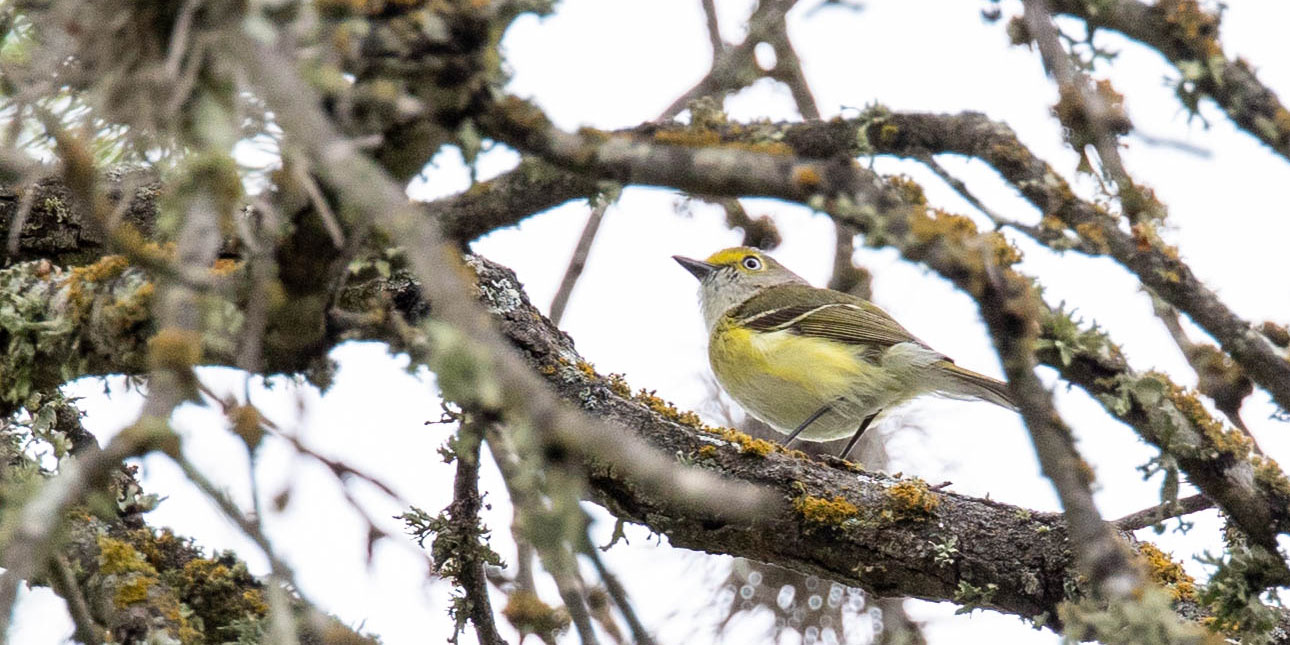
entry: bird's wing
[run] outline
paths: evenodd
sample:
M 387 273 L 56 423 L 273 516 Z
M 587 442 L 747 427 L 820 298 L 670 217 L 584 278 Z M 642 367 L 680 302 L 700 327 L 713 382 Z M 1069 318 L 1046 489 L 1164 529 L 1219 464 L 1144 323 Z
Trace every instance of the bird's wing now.
M 748 300 L 731 314 L 740 325 L 758 331 L 767 332 L 785 330 L 804 336 L 825 338 L 841 342 L 885 348 L 910 341 L 926 348 L 924 343 L 912 335 L 883 310 L 860 298 L 806 285 L 787 285 L 766 290 Z

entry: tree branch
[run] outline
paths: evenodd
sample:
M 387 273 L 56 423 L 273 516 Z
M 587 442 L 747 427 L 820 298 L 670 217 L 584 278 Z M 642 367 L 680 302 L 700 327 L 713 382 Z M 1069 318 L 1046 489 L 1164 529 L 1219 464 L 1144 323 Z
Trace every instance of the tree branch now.
M 1049 0 L 1051 9 L 1056 13 L 1074 16 L 1084 20 L 1090 27 L 1111 29 L 1156 50 L 1176 66 L 1181 76 L 1178 93 L 1186 108 L 1194 112 L 1200 95 L 1211 97 L 1225 112 L 1233 122 L 1285 158 L 1290 159 L 1290 114 L 1273 91 L 1261 82 L 1248 62 L 1226 57 L 1218 40 L 1219 17 L 1204 12 L 1196 0 L 1167 0 L 1149 5 L 1135 0 L 1107 0 L 1094 3 L 1083 0 Z

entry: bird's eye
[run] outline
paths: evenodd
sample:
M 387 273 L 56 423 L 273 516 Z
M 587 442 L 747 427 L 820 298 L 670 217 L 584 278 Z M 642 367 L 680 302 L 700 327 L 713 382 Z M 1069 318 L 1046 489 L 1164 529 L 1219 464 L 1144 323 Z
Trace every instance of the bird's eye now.
M 758 270 L 762 268 L 762 263 L 757 257 L 749 255 L 742 259 L 742 266 L 746 269 L 752 271 Z

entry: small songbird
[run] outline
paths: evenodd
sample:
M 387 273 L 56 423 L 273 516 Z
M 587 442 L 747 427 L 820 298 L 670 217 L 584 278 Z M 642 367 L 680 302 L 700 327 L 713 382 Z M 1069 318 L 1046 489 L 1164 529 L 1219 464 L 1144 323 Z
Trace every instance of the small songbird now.
M 916 338 L 880 308 L 863 299 L 841 292 L 815 287 L 759 250 L 736 246 L 716 253 L 704 261 L 672 256 L 700 281 L 701 308 L 709 336 L 709 359 L 718 382 L 732 398 L 752 414 L 788 436 L 785 445 L 796 439 L 826 441 L 853 435 L 840 456 L 845 459 L 869 425 L 882 412 L 923 394 L 983 400 L 1015 410 L 1006 383 L 960 367 Z

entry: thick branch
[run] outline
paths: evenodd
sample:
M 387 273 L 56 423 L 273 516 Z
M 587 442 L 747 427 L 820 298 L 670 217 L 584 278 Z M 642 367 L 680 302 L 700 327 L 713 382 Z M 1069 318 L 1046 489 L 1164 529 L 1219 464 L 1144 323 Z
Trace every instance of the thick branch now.
M 1070 581 L 1070 558 L 1062 519 L 993 502 L 926 490 L 924 485 L 824 466 L 740 437 L 700 426 L 692 415 L 680 414 L 659 399 L 642 394 L 633 397 L 621 381 L 597 375 L 574 351 L 571 341 L 537 313 L 510 271 L 475 259 L 481 298 L 501 324 L 501 329 L 564 399 L 605 420 L 630 428 L 660 450 L 730 478 L 771 487 L 775 495 L 789 502 L 756 525 L 734 524 L 697 514 L 670 496 L 652 493 L 607 465 L 592 465 L 592 492 L 600 502 L 624 518 L 640 522 L 666 535 L 679 546 L 748 557 L 864 587 L 877 593 L 966 602 L 965 589 L 998 587 L 980 605 L 1023 616 L 1052 616 Z M 405 278 L 395 276 L 388 283 L 404 312 L 414 318 L 427 310 L 413 295 L 400 295 Z M 953 558 L 937 557 L 937 545 L 957 544 Z M 396 299 L 376 295 L 390 304 Z M 382 335 L 380 326 L 369 330 Z
M 811 205 L 866 234 L 868 244 L 897 247 L 908 260 L 924 263 L 977 298 L 988 276 L 981 263 L 993 252 L 1005 257 L 1013 253 L 1002 239 L 977 234 L 970 220 L 928 210 L 916 185 L 885 184 L 875 174 L 838 155 L 855 155 L 865 140 L 868 150 L 924 156 L 932 151 L 979 155 L 993 165 L 1030 200 L 1101 245 L 1201 323 L 1254 375 L 1255 367 L 1262 369 L 1260 384 L 1290 402 L 1290 363 L 1276 354 L 1269 341 L 1237 317 L 1154 237 L 1135 229 L 1135 237 L 1121 232 L 1110 216 L 1076 198 L 1064 181 L 1016 141 L 1010 129 L 976 114 L 943 117 L 917 114 L 894 115 L 876 111 L 857 120 L 731 127 L 682 134 L 650 124 L 631 134 L 564 133 L 552 127 L 534 107 L 512 100 L 498 107 L 489 123 L 496 136 L 569 168 L 597 176 L 708 193 L 768 195 Z M 1208 417 L 1180 392 L 1170 392 L 1178 410 L 1167 414 L 1195 419 L 1183 447 L 1191 451 L 1195 473 L 1221 472 L 1219 477 L 1194 476 L 1195 483 L 1220 504 L 1259 544 L 1275 550 L 1275 534 L 1290 527 L 1290 507 L 1281 502 L 1284 477 L 1272 461 L 1250 462 L 1247 448 L 1230 444 L 1222 426 L 1195 425 Z M 1122 381 L 1087 383 L 1087 387 L 1114 388 L 1117 399 L 1103 402 L 1118 416 L 1125 412 L 1115 401 L 1137 395 Z M 1138 427 L 1145 437 L 1168 452 L 1180 445 L 1177 435 Z M 832 155 L 839 161 L 822 163 L 809 160 Z

